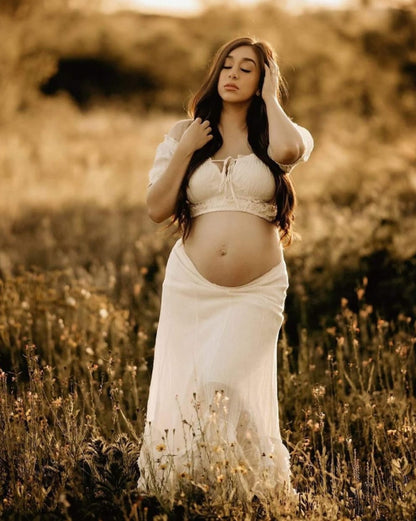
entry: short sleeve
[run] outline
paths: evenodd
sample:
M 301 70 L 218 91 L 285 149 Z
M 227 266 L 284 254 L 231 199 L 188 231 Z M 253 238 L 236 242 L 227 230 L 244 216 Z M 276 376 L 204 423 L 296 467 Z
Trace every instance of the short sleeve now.
M 309 158 L 312 151 L 314 147 L 314 141 L 312 136 L 310 132 L 305 128 L 293 122 L 294 125 L 301 135 L 303 140 L 304 146 L 304 151 L 301 157 L 298 158 L 294 163 L 288 164 L 277 163 L 284 172 L 288 174 L 297 165 L 302 162 L 306 162 Z
M 175 139 L 170 136 L 166 134 L 163 141 L 158 145 L 156 150 L 154 162 L 152 167 L 149 172 L 149 186 L 159 179 L 166 169 L 177 147 L 178 143 Z

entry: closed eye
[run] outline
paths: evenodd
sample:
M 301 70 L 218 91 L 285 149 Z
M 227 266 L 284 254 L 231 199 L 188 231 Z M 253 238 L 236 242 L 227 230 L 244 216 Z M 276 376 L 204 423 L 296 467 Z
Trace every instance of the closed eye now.
M 240 69 L 241 71 L 247 73 L 253 72 L 252 71 L 247 69 L 241 68 Z M 224 65 L 223 68 L 224 69 L 231 69 L 232 67 L 233 66 L 228 66 Z

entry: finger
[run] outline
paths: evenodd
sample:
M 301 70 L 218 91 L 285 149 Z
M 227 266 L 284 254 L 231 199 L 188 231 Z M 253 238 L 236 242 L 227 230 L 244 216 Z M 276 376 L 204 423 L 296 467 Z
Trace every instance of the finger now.
M 210 124 L 209 120 L 206 120 L 201 124 L 206 128 L 210 126 Z
M 203 120 L 199 117 L 198 117 L 196 118 L 195 118 L 194 122 L 200 124 L 202 121 Z
M 276 73 L 278 69 L 278 66 L 276 62 L 272 61 L 271 64 L 272 68 Z

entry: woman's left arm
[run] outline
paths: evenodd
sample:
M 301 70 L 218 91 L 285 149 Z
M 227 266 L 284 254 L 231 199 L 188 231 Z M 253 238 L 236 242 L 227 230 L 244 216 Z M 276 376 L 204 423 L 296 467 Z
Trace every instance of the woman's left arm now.
M 261 94 L 266 106 L 269 129 L 269 156 L 277 163 L 286 164 L 284 165 L 295 163 L 303 154 L 305 150 L 305 145 L 301 133 L 297 130 L 296 126 L 286 114 L 280 104 L 277 97 L 278 83 L 277 64 L 271 61 L 270 66 L 265 65 L 265 77 Z

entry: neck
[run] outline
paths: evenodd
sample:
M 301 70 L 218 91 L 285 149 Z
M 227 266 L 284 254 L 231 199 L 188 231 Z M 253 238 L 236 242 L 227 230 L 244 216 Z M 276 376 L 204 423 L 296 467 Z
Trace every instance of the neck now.
M 219 124 L 219 127 L 225 130 L 231 127 L 235 129 L 237 128 L 243 131 L 247 130 L 246 118 L 249 105 L 248 103 L 241 104 L 233 103 L 231 104 L 227 103 L 223 103 Z

